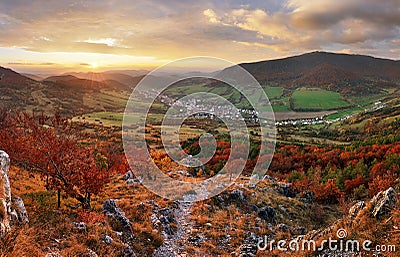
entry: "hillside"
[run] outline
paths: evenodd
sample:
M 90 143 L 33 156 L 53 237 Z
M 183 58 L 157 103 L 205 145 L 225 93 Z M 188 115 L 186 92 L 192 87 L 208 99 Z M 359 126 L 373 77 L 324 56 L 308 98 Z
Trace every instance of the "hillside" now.
M 30 104 L 30 93 L 35 89 L 37 85 L 35 81 L 16 72 L 10 69 L 0 67 L 0 108 L 13 108 L 18 107 L 24 105 Z
M 143 77 L 131 77 L 131 85 L 124 84 L 112 79 L 101 81 L 82 79 L 69 75 L 52 76 L 39 81 L 34 80 L 24 76 L 10 69 L 0 67 L 0 96 L 1 100 L 0 104 L 0 108 L 13 109 L 23 109 L 29 111 L 52 113 L 58 111 L 70 117 L 83 113 L 88 113 L 98 111 L 123 111 L 132 88 Z
M 400 62 L 392 60 L 376 58 L 368 56 L 330 53 L 324 52 L 313 52 L 297 56 L 274 60 L 239 64 L 245 69 L 251 73 L 259 82 L 273 85 L 277 85 L 291 89 L 304 86 L 311 86 L 318 87 L 323 89 L 336 91 L 346 95 L 350 95 L 378 93 L 385 87 L 398 87 L 398 82 L 400 79 Z M 230 67 L 221 72 L 230 72 L 233 68 Z M 384 87 L 381 82 L 387 82 Z
M 133 71 L 129 74 L 134 74 L 132 75 L 134 76 L 123 73 L 124 71 L 119 72 L 109 71 L 107 72 L 75 72 L 64 74 L 65 75 L 71 75 L 77 78 L 82 79 L 91 80 L 100 82 L 113 80 L 125 85 L 129 87 L 133 87 L 137 82 L 137 77 L 141 77 L 146 74 L 143 70 L 143 72 L 136 72 L 136 76 Z
M 353 55 L 318 52 L 314 52 L 282 59 L 250 63 L 239 64 L 254 75 L 259 81 L 270 98 L 272 106 L 277 114 L 278 119 L 287 119 L 307 117 L 317 117 L 346 109 L 352 112 L 353 108 L 365 108 L 374 101 L 393 95 L 399 89 L 400 73 L 400 62 L 391 60 L 359 55 Z M 134 86 L 142 79 L 144 75 L 136 76 L 132 75 L 147 73 L 143 71 L 132 71 L 128 70 L 101 72 L 78 72 L 48 77 L 39 81 L 28 78 L 9 69 L 1 68 L 0 75 L 5 74 L 0 82 L 2 102 L 0 106 L 4 108 L 22 108 L 30 110 L 52 112 L 56 109 L 70 116 L 95 112 L 123 111 L 127 100 Z M 163 93 L 173 98 L 191 93 L 204 91 L 218 94 L 225 97 L 240 108 L 249 108 L 248 103 L 241 100 L 242 96 L 233 89 L 218 82 L 196 78 L 179 82 Z M 222 70 L 220 74 L 228 74 L 235 71 L 233 66 Z M 326 103 L 321 103 L 322 99 L 328 99 Z M 300 103 L 306 103 L 305 107 Z M 29 77 L 36 78 L 30 74 Z

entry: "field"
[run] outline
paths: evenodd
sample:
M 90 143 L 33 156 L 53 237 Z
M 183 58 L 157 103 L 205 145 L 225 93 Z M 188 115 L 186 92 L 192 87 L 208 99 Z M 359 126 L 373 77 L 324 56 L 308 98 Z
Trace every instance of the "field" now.
M 292 105 L 292 109 L 297 111 L 302 110 L 300 111 L 317 110 L 329 110 L 338 109 L 350 106 L 350 104 L 341 97 L 339 93 L 318 89 L 308 89 L 302 88 L 304 89 L 298 89 L 293 92 L 291 97 Z

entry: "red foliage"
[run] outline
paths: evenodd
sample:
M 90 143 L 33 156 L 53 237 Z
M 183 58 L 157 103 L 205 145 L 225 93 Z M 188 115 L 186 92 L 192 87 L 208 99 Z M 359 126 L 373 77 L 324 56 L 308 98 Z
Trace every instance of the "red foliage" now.
M 359 175 L 354 179 L 350 180 L 346 180 L 344 184 L 346 192 L 349 193 L 355 188 L 356 188 L 364 184 L 366 184 L 366 180 L 361 176 Z
M 38 116 L 24 113 L 2 113 L 0 124 L 0 147 L 8 152 L 13 162 L 33 172 L 38 172 L 46 182 L 47 189 L 52 189 L 65 192 L 69 196 L 75 198 L 81 202 L 82 206 L 89 207 L 91 194 L 98 194 L 109 180 L 111 173 L 109 172 L 111 166 L 106 156 L 101 153 L 96 147 L 90 146 L 84 146 L 79 143 L 79 139 L 85 138 L 85 134 L 81 133 L 78 127 L 66 119 L 62 119 L 58 114 L 51 118 L 42 115 Z
M 78 211 L 77 216 L 78 216 L 77 219 L 82 222 L 89 223 L 87 224 L 92 224 L 103 223 L 105 220 L 105 216 L 103 213 L 99 213 L 90 211 Z

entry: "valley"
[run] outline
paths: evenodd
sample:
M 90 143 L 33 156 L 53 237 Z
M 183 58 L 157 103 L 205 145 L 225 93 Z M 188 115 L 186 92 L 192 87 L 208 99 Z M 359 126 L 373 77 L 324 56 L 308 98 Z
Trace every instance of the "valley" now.
M 0 74 L 5 74 L 0 83 L 0 148 L 8 153 L 11 163 L 8 173 L 13 194 L 22 198 L 30 223 L 14 227 L 1 239 L 0 248 L 1 256 L 231 256 L 314 256 L 333 253 L 328 250 L 281 251 L 276 247 L 269 250 L 257 248 L 259 240 L 314 240 L 319 247 L 327 237 L 337 238 L 338 229 L 344 229 L 348 239 L 368 239 L 378 243 L 398 244 L 400 215 L 397 199 L 400 191 L 400 84 L 400 62 L 366 56 L 313 52 L 280 60 L 239 64 L 256 77 L 269 98 L 275 116 L 276 142 L 272 151 L 260 155 L 262 114 L 269 109 L 266 103 L 260 103 L 266 108 L 258 114 L 241 93 L 224 83 L 200 77 L 186 79 L 174 84 L 157 97 L 144 121 L 142 113 L 123 114 L 131 92 L 147 72 L 142 70 L 125 70 L 94 73 L 73 72 L 44 78 L 30 74 L 26 76 L 5 68 L 0 68 Z M 206 112 L 212 108 L 229 120 L 236 121 L 238 113 L 243 115 L 249 133 L 249 151 L 243 171 L 224 192 L 199 202 L 192 202 L 190 196 L 209 192 L 200 186 L 181 199 L 173 200 L 160 197 L 148 189 L 140 172 L 147 171 L 151 181 L 160 182 L 170 178 L 184 182 L 198 182 L 215 178 L 223 168 L 231 153 L 232 138 L 226 125 L 218 117 L 206 114 L 186 115 L 192 111 Z M 216 142 L 215 151 L 208 162 L 198 167 L 188 167 L 174 161 L 165 151 L 162 138 L 166 134 L 178 135 L 179 145 L 188 156 L 187 161 L 192 161 L 201 150 L 200 136 L 208 132 Z M 139 137 L 144 134 L 151 160 L 167 177 L 152 177 L 151 168 L 139 161 L 147 156 L 140 151 L 135 153 L 138 160 L 128 164 L 121 135 L 127 131 Z M 181 97 L 198 92 L 218 94 L 236 106 L 239 113 L 216 101 L 214 107 L 200 101 L 177 101 Z M 161 125 L 165 114 L 174 103 L 185 118 L 182 126 Z M 251 183 L 257 174 L 252 174 L 258 160 L 268 164 L 266 172 L 255 185 Z M 146 90 L 131 99 L 136 106 L 145 106 L 154 91 Z M 229 67 L 218 72 L 231 72 Z M 171 187 L 171 194 L 180 189 Z M 260 96 L 252 95 L 253 102 Z M 129 126 L 122 127 L 124 119 Z

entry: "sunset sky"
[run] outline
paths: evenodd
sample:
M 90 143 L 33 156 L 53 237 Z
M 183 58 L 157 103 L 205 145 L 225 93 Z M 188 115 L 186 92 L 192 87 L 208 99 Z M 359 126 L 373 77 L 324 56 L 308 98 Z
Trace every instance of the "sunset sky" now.
M 400 60 L 400 0 L 322 0 L 314 1 L 306 0 L 232 1 L 216 0 L 194 1 L 132 0 L 114 1 L 36 1 L 2 0 L 0 4 L 0 65 L 20 71 L 36 73 L 119 69 L 149 69 L 175 59 L 191 56 L 213 56 L 222 58 L 238 63 L 282 57 L 318 50 L 349 53 L 357 53 Z

